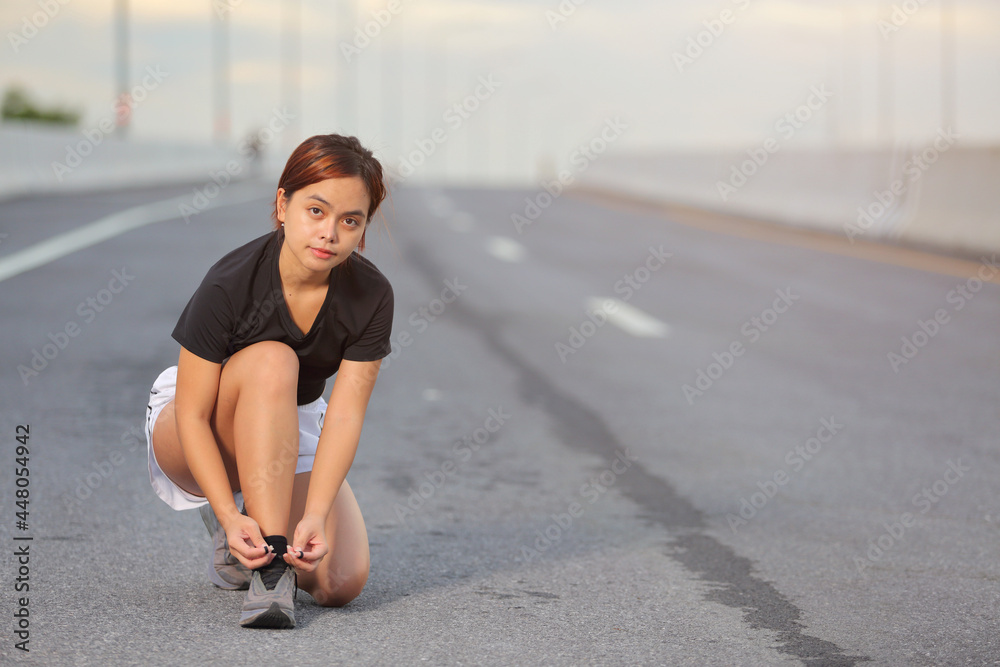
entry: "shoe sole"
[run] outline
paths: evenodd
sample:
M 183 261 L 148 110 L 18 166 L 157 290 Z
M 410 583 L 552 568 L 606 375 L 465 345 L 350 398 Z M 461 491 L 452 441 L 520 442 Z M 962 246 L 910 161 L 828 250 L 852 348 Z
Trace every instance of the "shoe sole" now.
M 241 616 L 240 625 L 249 628 L 290 629 L 295 628 L 295 623 L 294 616 L 290 617 L 284 612 L 276 602 L 272 602 L 269 608 L 261 612 L 244 612 Z

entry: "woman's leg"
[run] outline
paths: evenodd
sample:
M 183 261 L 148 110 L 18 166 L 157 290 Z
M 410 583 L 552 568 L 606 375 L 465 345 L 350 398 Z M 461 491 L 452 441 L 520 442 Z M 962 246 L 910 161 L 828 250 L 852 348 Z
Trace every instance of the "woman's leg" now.
M 291 545 L 296 525 L 304 513 L 310 473 L 295 474 L 298 450 L 298 412 L 296 402 L 298 363 L 294 351 L 279 342 L 264 342 L 245 348 L 231 357 L 222 370 L 218 399 L 212 423 L 233 490 L 242 490 L 248 514 L 258 522 L 264 535 L 286 535 Z M 368 538 L 361 512 L 349 485 L 345 480 L 327 519 L 327 537 L 332 548 L 315 572 L 299 575 L 299 585 L 324 606 L 343 606 L 358 596 L 366 583 L 370 567 Z M 162 411 L 156 422 L 152 436 L 157 463 L 172 481 L 191 493 L 203 495 L 188 468 L 176 432 L 174 405 L 172 401 Z
M 326 536 L 331 549 L 314 573 L 298 573 L 298 586 L 308 592 L 321 606 L 343 606 L 358 596 L 366 583 L 369 574 L 370 560 L 368 537 L 361 512 L 355 497 L 346 480 L 339 491 L 327 520 Z M 291 513 L 289 517 L 289 544 L 292 544 L 294 530 L 304 511 L 311 472 L 296 474 Z
M 221 372 L 219 391 L 212 424 L 233 491 L 242 490 L 247 513 L 257 522 L 263 535 L 286 535 L 298 452 L 298 415 L 296 397 L 297 392 L 298 360 L 294 350 L 279 342 L 263 342 L 247 347 L 230 357 Z M 204 495 L 190 472 L 177 436 L 173 401 L 160 412 L 152 434 L 154 453 L 161 468 L 171 480 L 186 490 L 197 495 Z

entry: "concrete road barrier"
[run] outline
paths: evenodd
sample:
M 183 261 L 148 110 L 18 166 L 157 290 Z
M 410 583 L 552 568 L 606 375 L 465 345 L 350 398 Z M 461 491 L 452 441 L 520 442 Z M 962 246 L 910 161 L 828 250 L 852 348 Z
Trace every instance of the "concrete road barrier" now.
M 968 147 L 957 144 L 953 135 L 943 130 L 926 143 L 893 150 L 846 151 L 806 151 L 770 150 L 766 145 L 736 152 L 612 155 L 595 162 L 577 182 L 579 188 L 609 191 L 648 201 L 688 205 L 844 235 L 848 239 L 884 240 L 960 254 L 1000 251 L 1000 147 Z
M 32 124 L 4 123 L 0 128 L 0 199 L 29 194 L 82 191 L 123 187 L 195 182 L 209 179 L 210 172 L 217 170 L 234 160 L 245 166 L 243 171 L 249 172 L 251 156 L 237 147 L 229 149 L 176 143 L 125 140 L 115 135 L 113 126 L 102 125 L 81 129 L 51 128 Z

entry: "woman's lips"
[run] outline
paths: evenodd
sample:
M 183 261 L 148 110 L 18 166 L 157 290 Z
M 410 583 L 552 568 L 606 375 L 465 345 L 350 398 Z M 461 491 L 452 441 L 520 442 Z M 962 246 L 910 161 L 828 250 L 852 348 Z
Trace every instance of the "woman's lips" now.
M 333 252 L 315 248 L 309 248 L 315 256 L 320 259 L 328 259 L 335 255 Z

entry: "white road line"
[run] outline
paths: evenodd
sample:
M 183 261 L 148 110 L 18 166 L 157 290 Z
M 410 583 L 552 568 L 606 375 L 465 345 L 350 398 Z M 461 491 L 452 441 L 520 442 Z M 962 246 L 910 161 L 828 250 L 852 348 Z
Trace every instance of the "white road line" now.
M 523 261 L 528 254 L 524 246 L 510 238 L 501 236 L 494 236 L 488 238 L 486 242 L 486 248 L 488 252 L 500 260 L 515 263 Z
M 192 207 L 192 195 L 182 196 L 134 207 L 108 216 L 0 258 L 0 282 L 126 232 L 152 223 L 180 218 L 182 214 L 179 208 L 182 203 Z M 215 200 L 199 211 L 202 212 L 225 205 L 231 205 L 262 198 L 258 194 L 251 197 L 245 195 L 222 202 Z
M 610 322 L 635 337 L 664 338 L 670 334 L 670 326 L 656 318 L 620 300 L 607 297 L 590 297 L 585 304 L 590 311 L 598 311 L 604 314 Z

